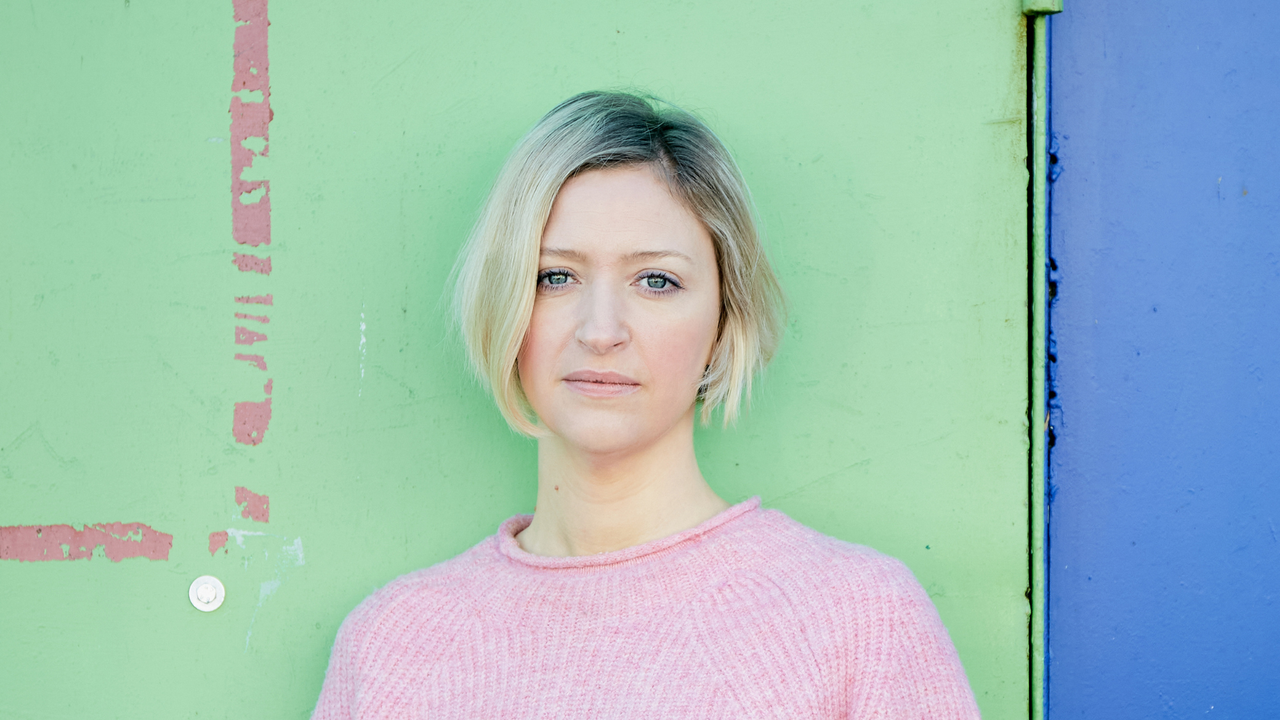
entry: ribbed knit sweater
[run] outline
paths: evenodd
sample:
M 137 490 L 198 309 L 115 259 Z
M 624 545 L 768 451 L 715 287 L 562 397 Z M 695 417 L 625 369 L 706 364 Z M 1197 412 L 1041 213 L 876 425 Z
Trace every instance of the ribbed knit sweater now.
M 497 533 L 452 560 L 403 576 L 373 594 L 348 616 L 338 633 L 313 719 L 384 718 L 978 718 L 978 711 L 959 659 L 929 597 L 904 564 L 868 548 L 829 538 L 752 499 L 728 508 L 695 528 L 635 547 L 583 557 L 543 557 L 523 552 L 515 538 L 533 516 L 516 516 L 503 523 Z

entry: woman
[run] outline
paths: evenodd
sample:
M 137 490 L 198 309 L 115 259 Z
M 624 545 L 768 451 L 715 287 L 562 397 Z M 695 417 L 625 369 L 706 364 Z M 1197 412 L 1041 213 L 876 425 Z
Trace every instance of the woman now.
M 510 425 L 538 441 L 538 488 L 535 514 L 507 519 L 495 535 L 450 561 L 402 577 L 368 598 L 348 617 L 338 635 L 314 718 L 586 718 L 971 718 L 978 713 L 959 660 L 929 598 L 905 566 L 870 549 L 826 537 L 751 499 L 731 507 L 712 490 L 699 471 L 693 447 L 694 412 L 705 422 L 720 407 L 726 425 L 736 417 L 756 371 L 772 356 L 781 327 L 780 292 L 757 237 L 747 189 L 726 149 L 706 126 L 684 112 L 621 93 L 585 93 L 551 110 L 517 146 L 499 177 L 461 258 L 456 306 L 470 357 Z

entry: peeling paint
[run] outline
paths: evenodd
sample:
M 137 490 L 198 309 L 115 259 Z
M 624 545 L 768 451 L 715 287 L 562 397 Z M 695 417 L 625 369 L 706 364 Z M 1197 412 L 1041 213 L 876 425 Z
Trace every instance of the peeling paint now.
M 255 493 L 242 486 L 236 486 L 235 491 L 235 503 L 243 507 L 241 517 L 264 523 L 269 522 L 269 496 Z
M 255 248 L 271 245 L 271 200 L 269 179 L 245 179 L 257 159 L 269 156 L 269 126 L 273 117 L 269 77 L 267 0 L 233 0 L 233 15 L 236 23 L 233 42 L 233 73 L 230 103 L 230 134 L 232 238 L 239 245 Z M 271 400 L 269 396 L 265 401 L 235 402 L 232 437 L 239 443 L 258 446 L 264 439 L 271 415 Z M 271 258 L 235 252 L 232 261 L 241 272 L 252 272 L 269 276 L 272 269 Z M 250 345 L 267 340 L 267 335 L 236 326 L 235 344 Z M 272 294 L 236 297 L 236 303 L 273 305 Z M 236 360 L 249 360 L 265 371 L 267 364 L 263 355 L 237 355 Z M 268 324 L 268 316 L 236 312 L 235 318 Z M 263 392 L 270 395 L 272 381 L 268 379 Z
M 251 345 L 257 342 L 268 340 L 265 334 L 252 331 L 242 326 L 236 326 L 235 331 L 235 344 L 242 345 Z
M 261 370 L 266 371 L 267 367 L 264 357 L 261 355 L 254 355 L 237 353 L 234 357 L 235 360 L 252 362 Z
M 233 262 L 241 272 L 253 272 L 265 275 L 270 275 L 272 267 L 270 257 L 261 258 L 251 255 L 239 253 L 233 253 Z
M 257 445 L 261 443 L 268 427 L 271 416 L 271 397 L 259 402 L 250 401 L 234 403 L 233 436 L 237 442 L 249 445 Z
M 233 239 L 239 244 L 252 246 L 269 245 L 271 241 L 270 214 L 270 186 L 267 180 L 246 181 L 241 179 L 244 172 L 252 167 L 255 157 L 267 157 L 269 153 L 269 124 L 273 116 L 270 102 L 267 0 L 234 0 L 235 30 L 231 114 L 232 212 Z M 261 190 L 261 198 L 250 204 L 245 204 L 241 196 Z M 252 148 L 245 141 L 253 138 L 261 138 L 261 151 Z M 246 102 L 245 98 L 259 98 L 260 102 Z
M 91 559 L 97 547 L 102 547 L 107 558 L 115 562 L 128 558 L 143 557 L 153 560 L 167 560 L 174 536 L 155 530 L 144 523 L 100 523 L 77 530 L 70 525 L 41 525 L 0 527 L 0 558 L 30 562 L 64 560 Z
M 224 549 L 224 554 L 226 553 L 225 546 L 229 537 L 228 532 L 224 531 L 217 531 L 209 534 L 209 551 L 212 556 L 216 555 L 217 550 Z

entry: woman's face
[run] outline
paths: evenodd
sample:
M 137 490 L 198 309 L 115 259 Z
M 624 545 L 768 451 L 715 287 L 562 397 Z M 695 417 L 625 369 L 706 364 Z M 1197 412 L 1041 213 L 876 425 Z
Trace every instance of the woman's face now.
M 712 239 L 699 220 L 677 199 L 649 165 L 636 165 L 585 172 L 565 182 L 555 201 L 543 234 L 537 292 L 531 323 L 518 358 L 519 377 L 528 400 L 546 428 L 568 445 L 593 454 L 618 454 L 650 445 L 682 425 L 692 429 L 694 401 L 717 335 L 720 312 L 719 278 Z

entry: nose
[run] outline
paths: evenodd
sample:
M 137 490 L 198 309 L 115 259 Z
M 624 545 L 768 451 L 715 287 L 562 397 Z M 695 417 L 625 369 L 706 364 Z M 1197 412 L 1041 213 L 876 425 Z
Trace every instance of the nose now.
M 600 283 L 592 283 L 580 293 L 579 320 L 575 336 L 578 342 L 595 354 L 605 354 L 625 347 L 630 338 L 630 332 L 624 316 L 625 301 L 621 294 Z

